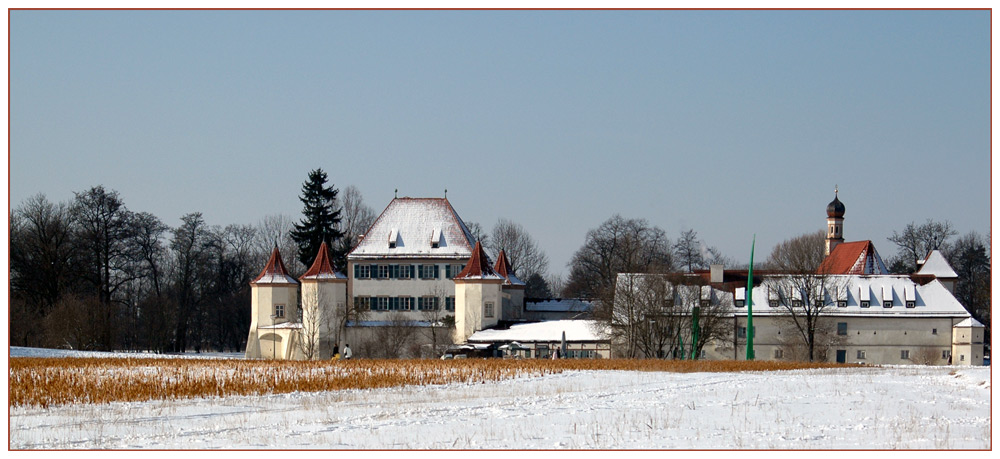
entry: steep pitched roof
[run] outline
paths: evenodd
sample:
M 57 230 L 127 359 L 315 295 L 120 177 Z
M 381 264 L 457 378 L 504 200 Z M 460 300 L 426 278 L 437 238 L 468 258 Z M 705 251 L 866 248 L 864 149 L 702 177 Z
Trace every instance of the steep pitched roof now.
M 326 242 L 322 242 L 317 255 L 311 267 L 300 278 L 300 280 L 309 279 L 346 279 L 346 276 L 333 270 L 329 255 L 329 251 Z
M 275 246 L 266 265 L 262 271 L 250 284 L 299 284 L 296 280 L 288 274 L 277 246 Z
M 416 198 L 404 197 L 393 199 L 371 226 L 357 247 L 348 255 L 348 259 L 387 258 L 419 258 L 438 257 L 452 259 L 462 259 L 471 256 L 474 239 L 469 230 L 446 198 Z
M 510 262 L 506 256 L 505 251 L 501 249 L 496 263 L 494 269 L 497 273 L 506 279 L 504 284 L 507 285 L 523 286 L 526 284 L 514 275 Z
M 821 264 L 817 272 L 824 274 L 867 274 L 871 275 L 888 274 L 887 268 L 875 249 L 874 244 L 870 241 L 864 241 L 846 242 L 838 244 L 830 254 Z
M 936 250 L 932 250 L 928 255 L 920 269 L 917 272 L 917 274 L 925 274 L 932 275 L 938 278 L 958 278 L 957 274 L 950 265 L 940 251 Z
M 467 263 L 465 269 L 452 279 L 492 279 L 503 280 L 505 278 L 496 272 L 489 264 L 489 260 L 478 240 L 472 252 L 471 257 Z

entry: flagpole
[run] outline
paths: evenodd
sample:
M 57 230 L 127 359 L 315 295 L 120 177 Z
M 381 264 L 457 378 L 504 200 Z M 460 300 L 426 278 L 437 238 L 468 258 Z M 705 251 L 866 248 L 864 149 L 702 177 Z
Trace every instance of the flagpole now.
M 753 260 L 755 241 L 755 233 L 753 237 L 748 275 L 748 281 L 746 291 L 746 301 L 748 310 L 747 331 L 747 337 L 746 360 L 754 360 L 755 356 L 753 346 L 753 330 L 752 301 L 753 275 L 752 269 L 753 267 Z

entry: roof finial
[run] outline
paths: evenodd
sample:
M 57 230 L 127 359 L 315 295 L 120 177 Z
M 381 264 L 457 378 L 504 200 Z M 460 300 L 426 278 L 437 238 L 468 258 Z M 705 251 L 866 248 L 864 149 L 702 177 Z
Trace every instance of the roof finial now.
M 394 191 L 394 199 L 398 198 L 398 189 L 397 187 Z
M 836 197 L 839 191 L 839 189 L 838 185 L 835 184 L 835 197 Z
M 446 200 L 447 196 L 447 189 L 445 189 L 444 192 L 444 197 Z

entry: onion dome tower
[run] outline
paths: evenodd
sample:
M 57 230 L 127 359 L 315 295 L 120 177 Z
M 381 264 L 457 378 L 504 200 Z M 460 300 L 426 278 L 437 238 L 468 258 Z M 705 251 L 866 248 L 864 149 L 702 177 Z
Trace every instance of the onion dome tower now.
M 843 231 L 843 223 L 845 211 L 845 205 L 838 199 L 839 190 L 835 187 L 835 199 L 829 203 L 827 207 L 827 224 L 828 228 L 826 238 L 825 255 L 829 256 L 837 244 L 844 242 Z

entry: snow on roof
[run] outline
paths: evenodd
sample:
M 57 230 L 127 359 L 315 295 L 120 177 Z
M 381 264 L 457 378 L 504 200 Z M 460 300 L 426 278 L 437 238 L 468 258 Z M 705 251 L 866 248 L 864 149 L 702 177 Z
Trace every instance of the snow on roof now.
M 838 297 L 841 290 L 846 294 L 840 300 L 846 301 L 845 306 L 830 305 L 823 313 L 830 315 L 892 316 L 928 316 L 969 317 L 968 313 L 953 295 L 939 281 L 935 280 L 923 285 L 916 284 L 908 275 L 883 275 L 879 276 L 841 275 L 842 276 L 827 276 L 826 285 L 837 287 Z M 784 306 L 770 307 L 767 300 L 757 300 L 757 298 L 767 298 L 766 293 L 767 285 L 771 282 L 781 282 L 780 276 L 764 277 L 763 283 L 753 288 L 753 315 L 771 315 L 784 314 Z M 873 301 L 868 307 L 861 307 L 861 301 Z M 824 300 L 830 302 L 839 300 L 824 295 Z M 887 308 L 883 306 L 883 301 L 891 301 L 892 306 Z M 906 301 L 914 301 L 914 307 L 906 307 Z M 745 315 L 745 308 L 736 308 Z M 907 295 L 913 295 L 914 300 L 908 300 Z M 828 293 L 833 290 L 828 288 Z
M 970 317 L 953 326 L 956 327 L 960 327 L 964 328 L 968 327 L 973 328 L 984 328 L 984 325 L 975 319 Z
M 957 274 L 950 265 L 940 251 L 936 250 L 932 250 L 928 255 L 922 266 L 917 272 L 917 274 L 928 274 L 940 278 L 958 278 Z
M 303 324 L 300 322 L 283 322 L 285 323 L 273 324 L 275 325 L 258 326 L 259 329 L 296 329 L 303 328 Z
M 345 326 L 352 327 L 376 327 L 397 326 L 401 325 L 399 321 L 387 320 L 382 321 L 372 320 L 366 321 L 347 321 Z M 404 321 L 403 326 L 414 327 L 431 327 L 433 322 L 427 321 L 422 321 L 414 320 L 412 321 Z M 438 321 L 437 326 L 442 325 Z
M 589 312 L 592 308 L 592 302 L 581 299 L 546 299 L 542 300 L 532 299 L 525 299 L 525 310 L 537 312 Z
M 259 275 L 250 284 L 298 284 L 298 281 L 289 275 L 284 265 L 279 251 L 276 245 L 265 267 Z
M 922 285 L 907 275 L 836 275 L 824 277 L 823 302 L 829 305 L 822 314 L 849 316 L 882 316 L 889 317 L 912 316 L 929 316 L 966 318 L 970 315 L 949 290 L 938 280 L 933 280 Z M 794 275 L 763 274 L 758 278 L 761 282 L 752 289 L 753 315 L 787 315 L 785 306 L 781 304 L 781 299 L 802 299 L 801 282 L 796 282 Z M 716 299 L 722 304 L 731 305 L 735 315 L 746 315 L 746 306 L 735 307 L 736 292 L 740 287 L 732 286 L 725 290 L 716 289 Z M 618 276 L 649 276 L 645 274 L 633 274 L 623 273 Z M 628 288 L 629 283 L 618 282 L 619 288 Z M 770 300 L 778 301 L 777 306 L 771 307 Z M 885 307 L 883 301 L 891 301 L 891 307 Z M 862 301 L 870 302 L 866 308 L 861 306 Z M 843 301 L 843 306 L 837 305 L 835 301 Z M 912 301 L 913 306 L 907 307 L 907 301 Z M 674 291 L 684 290 L 679 285 Z M 693 304 L 681 304 L 678 306 L 690 306 Z
M 328 248 L 324 240 L 319 248 L 317 256 L 309 270 L 300 277 L 300 280 L 321 280 L 346 279 L 346 276 L 333 270 L 332 265 L 330 261 Z
M 452 259 L 460 259 L 470 257 L 474 243 L 471 233 L 446 198 L 414 198 L 405 197 L 393 199 L 373 224 L 357 247 L 347 257 L 351 260 L 379 257 L 417 258 L 440 257 Z M 395 247 L 390 247 L 390 241 L 395 241 Z M 436 236 L 437 246 L 432 243 Z
M 512 341 L 525 342 L 560 342 L 565 331 L 566 341 L 602 341 L 606 339 L 602 337 L 603 326 L 600 322 L 592 320 L 559 320 L 534 323 L 514 325 L 505 330 L 492 329 L 479 331 L 470 336 L 467 341 L 490 342 L 508 342 Z

